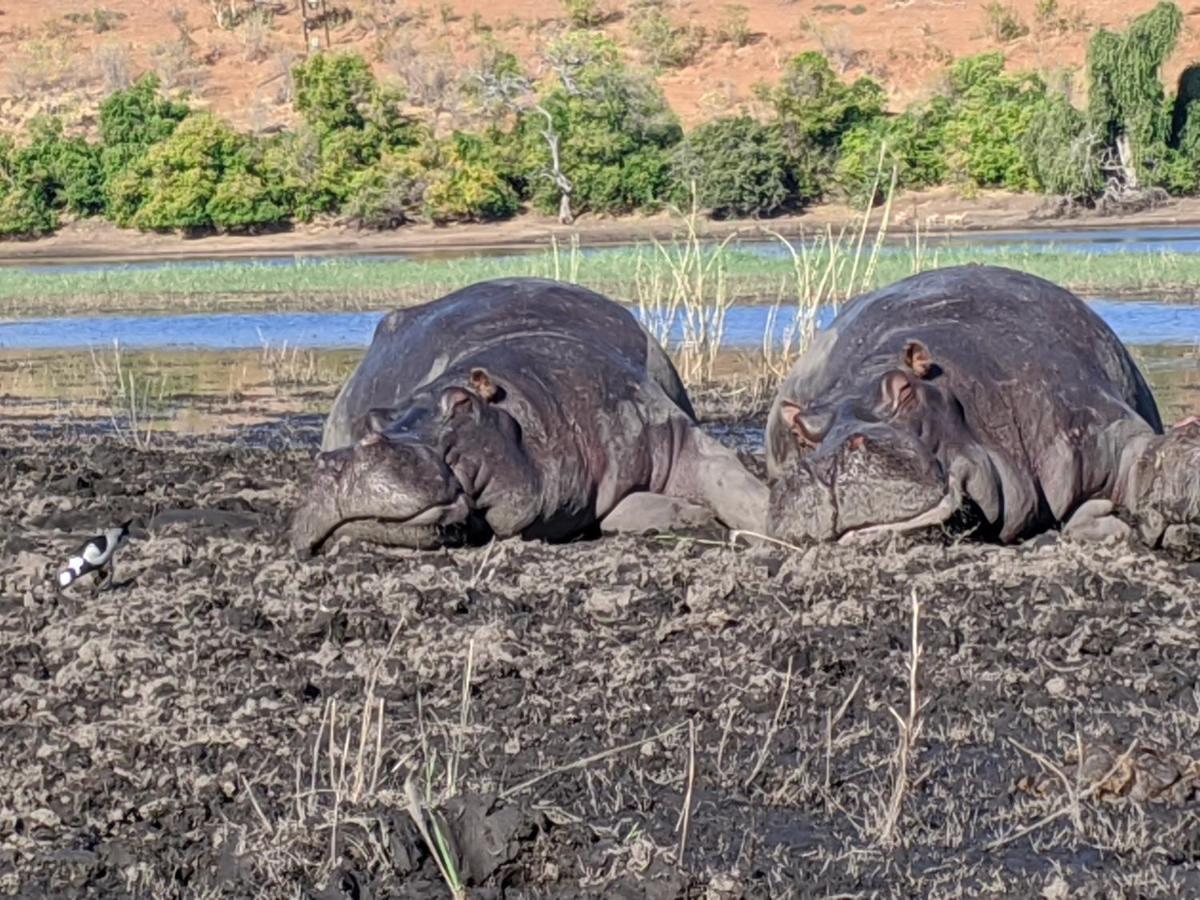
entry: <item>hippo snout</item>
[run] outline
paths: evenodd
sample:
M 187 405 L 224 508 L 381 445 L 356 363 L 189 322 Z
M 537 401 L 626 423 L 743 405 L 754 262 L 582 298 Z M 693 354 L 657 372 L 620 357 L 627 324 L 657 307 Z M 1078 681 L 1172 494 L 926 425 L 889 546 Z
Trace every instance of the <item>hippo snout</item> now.
M 946 478 L 938 461 L 914 443 L 882 429 L 854 429 L 843 439 L 810 455 L 793 457 L 771 486 L 768 518 L 772 536 L 795 543 L 833 541 L 848 533 L 911 521 L 937 506 L 946 494 Z
M 289 538 L 297 557 L 309 558 L 336 532 L 371 542 L 408 546 L 435 546 L 444 527 L 463 523 L 471 510 L 459 482 L 436 449 L 423 442 L 373 434 L 354 445 L 319 454 L 314 473 L 303 499 L 291 517 Z
M 770 536 L 795 543 L 830 541 L 837 537 L 837 514 L 832 480 L 822 480 L 814 469 L 800 460 L 793 459 L 781 474 L 770 486 L 767 518 Z

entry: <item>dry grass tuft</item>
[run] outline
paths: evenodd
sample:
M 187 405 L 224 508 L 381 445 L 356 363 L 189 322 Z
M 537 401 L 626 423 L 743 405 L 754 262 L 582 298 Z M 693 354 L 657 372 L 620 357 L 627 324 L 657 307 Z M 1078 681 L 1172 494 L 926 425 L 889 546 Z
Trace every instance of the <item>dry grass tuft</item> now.
M 877 840 L 881 845 L 889 847 L 896 843 L 896 830 L 910 781 L 911 758 L 922 727 L 922 714 L 926 705 L 919 699 L 922 650 L 919 631 L 920 603 L 915 588 L 912 593 L 910 658 L 908 671 L 909 701 L 907 713 L 902 717 L 892 706 L 887 709 L 898 725 L 898 738 L 896 751 L 892 766 L 892 787 L 890 799 L 878 825 Z

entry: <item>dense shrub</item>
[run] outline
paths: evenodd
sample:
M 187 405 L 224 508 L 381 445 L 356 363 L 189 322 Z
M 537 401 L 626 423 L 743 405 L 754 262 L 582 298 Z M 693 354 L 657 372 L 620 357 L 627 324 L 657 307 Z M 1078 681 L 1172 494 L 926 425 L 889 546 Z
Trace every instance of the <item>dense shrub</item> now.
M 30 122 L 28 143 L 21 147 L 10 139 L 0 140 L 0 236 L 34 236 L 54 231 L 60 225 L 60 214 L 65 211 L 78 216 L 87 216 L 101 212 L 104 206 L 103 179 L 98 148 L 79 137 L 66 138 L 59 119 L 41 117 Z
M 563 0 L 563 4 L 569 20 L 572 26 L 578 28 L 592 28 L 602 24 L 607 16 L 605 11 L 596 0 Z
M 1085 201 L 1103 188 L 1103 178 L 1098 165 L 1096 133 L 1091 129 L 1084 115 L 1072 106 L 1063 95 L 1047 98 L 1032 118 L 1022 143 L 1022 150 L 1037 186 L 1042 191 L 1076 201 Z
M 797 194 L 792 178 L 794 164 L 778 123 L 764 124 L 748 116 L 718 118 L 693 130 L 676 150 L 673 161 L 673 177 L 681 192 L 689 192 L 694 183 L 698 205 L 718 218 L 736 216 L 768 216 L 800 203 L 804 199 Z
M 110 187 L 110 217 L 119 225 L 147 230 L 167 230 L 242 229 L 284 221 L 290 213 L 277 186 L 262 178 L 262 154 L 250 139 L 240 135 L 207 112 L 187 117 L 169 137 L 132 162 Z
M 1038 185 L 1021 143 L 1046 100 L 1046 86 L 1035 74 L 1009 75 L 1004 72 L 1004 57 L 997 52 L 961 59 L 953 65 L 949 74 L 952 110 L 944 129 L 947 176 L 956 183 L 977 187 L 997 187 L 1017 191 L 1035 190 Z
M 658 5 L 651 3 L 634 10 L 630 18 L 630 34 L 635 46 L 641 53 L 645 61 L 655 68 L 680 68 L 691 64 L 696 58 L 705 43 L 706 34 L 703 27 L 692 24 L 677 26 Z
M 58 225 L 58 217 L 46 194 L 36 182 L 31 183 L 24 175 L 20 151 L 10 137 L 0 135 L 0 237 L 30 237 L 52 232 Z
M 189 105 L 162 97 L 158 92 L 159 82 L 157 75 L 147 74 L 130 87 L 112 94 L 101 103 L 99 119 L 101 146 L 100 158 L 107 191 L 130 163 L 142 156 L 154 145 L 168 138 L 174 130 L 190 113 Z
M 359 171 L 348 186 L 343 212 L 346 219 L 361 228 L 383 229 L 392 228 L 417 220 L 422 214 L 428 174 L 428 170 L 415 152 L 388 152 L 370 166 Z
M 504 157 L 493 151 L 493 145 L 479 136 L 457 133 L 451 139 L 438 145 L 430 165 L 430 176 L 424 199 L 425 215 L 436 224 L 457 221 L 483 221 L 505 218 L 517 212 L 520 202 Z
M 836 171 L 836 181 L 840 189 L 852 202 L 866 204 L 878 202 L 889 185 L 893 168 L 896 173 L 896 183 L 898 188 L 919 189 L 942 183 L 947 172 L 945 127 L 950 113 L 950 102 L 945 98 L 937 98 L 924 107 L 915 107 L 896 117 L 872 119 L 854 126 L 842 136 Z

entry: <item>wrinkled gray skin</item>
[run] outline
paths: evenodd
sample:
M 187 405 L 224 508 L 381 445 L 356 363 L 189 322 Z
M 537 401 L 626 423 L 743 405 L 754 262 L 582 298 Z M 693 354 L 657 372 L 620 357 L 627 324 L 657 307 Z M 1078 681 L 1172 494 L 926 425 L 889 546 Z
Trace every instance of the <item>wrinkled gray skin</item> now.
M 291 543 L 300 554 L 314 552 L 334 534 L 398 546 L 429 547 L 497 536 L 566 540 L 599 530 L 639 531 L 706 524 L 715 517 L 727 526 L 761 531 L 765 527 L 766 487 L 743 468 L 735 453 L 701 432 L 679 377 L 664 352 L 628 310 L 598 294 L 574 285 L 539 279 L 509 279 L 478 283 L 422 306 L 394 311 L 381 320 L 365 357 L 340 392 L 327 419 L 316 475 L 292 518 Z
M 768 532 L 789 542 L 847 540 L 871 534 L 970 522 L 980 537 L 1009 543 L 1058 525 L 1085 539 L 1137 533 L 1152 546 L 1182 529 L 1194 535 L 1200 522 L 1200 424 L 1189 422 L 1165 435 L 1154 399 L 1130 355 L 1109 327 L 1074 295 L 1042 279 L 1000 267 L 963 266 L 916 275 L 851 302 L 819 336 L 784 381 L 769 415 L 766 438 L 770 490 Z

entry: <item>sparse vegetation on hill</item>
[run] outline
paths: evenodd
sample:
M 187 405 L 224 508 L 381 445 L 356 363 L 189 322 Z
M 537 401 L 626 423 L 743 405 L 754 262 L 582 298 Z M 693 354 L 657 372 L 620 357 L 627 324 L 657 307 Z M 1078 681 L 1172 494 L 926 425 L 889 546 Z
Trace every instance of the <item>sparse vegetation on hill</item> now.
M 399 89 L 382 84 L 362 56 L 319 52 L 288 70 L 287 88 L 300 122 L 292 130 L 266 135 L 239 132 L 219 117 L 164 95 L 158 77 L 149 74 L 101 104 L 97 142 L 67 134 L 56 118 L 38 118 L 19 136 L 0 138 L 0 235 L 30 237 L 55 231 L 65 216 L 103 215 L 119 225 L 148 230 L 254 230 L 324 216 L 375 229 L 415 222 L 482 221 L 510 216 L 525 206 L 569 220 L 582 213 L 614 215 L 696 202 L 713 216 L 770 216 L 837 195 L 868 203 L 893 171 L 900 188 L 952 183 L 967 192 L 990 187 L 1055 195 L 1064 211 L 1091 205 L 1117 209 L 1200 188 L 1200 69 L 1186 70 L 1173 97 L 1162 88 L 1162 66 L 1178 41 L 1183 15 L 1173 3 L 1161 3 L 1119 34 L 1100 29 L 1089 46 L 1088 107 L 1075 107 L 1066 91 L 1035 75 L 1009 73 L 999 52 L 954 61 L 941 93 L 894 116 L 886 112 L 886 93 L 871 77 L 843 78 L 822 54 L 807 51 L 790 59 L 776 83 L 758 88 L 760 114 L 727 114 L 685 133 L 652 74 L 630 65 L 612 40 L 595 28 L 570 31 L 549 45 L 537 77 L 494 40 L 481 64 L 455 86 L 458 128 L 450 133 L 408 106 Z M 736 46 L 750 40 L 742 7 L 730 6 L 723 41 Z M 644 1 L 630 14 L 666 17 L 662 4 Z M 578 5 L 578 18 L 594 21 L 600 7 Z

